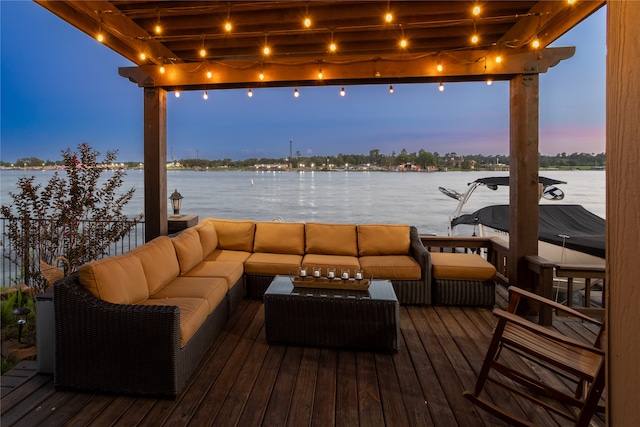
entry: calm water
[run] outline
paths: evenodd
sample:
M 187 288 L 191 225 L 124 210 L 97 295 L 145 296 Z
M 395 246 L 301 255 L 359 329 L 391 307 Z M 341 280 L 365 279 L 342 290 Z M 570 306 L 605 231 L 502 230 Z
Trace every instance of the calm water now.
M 304 221 L 351 223 L 404 223 L 415 225 L 420 233 L 446 235 L 448 217 L 456 208 L 458 202 L 439 193 L 438 187 L 442 186 L 461 192 L 465 191 L 467 184 L 480 177 L 509 174 L 505 172 L 448 172 L 426 173 L 338 172 L 216 172 L 168 171 L 168 197 L 176 188 L 184 197 L 181 212 L 206 217 L 236 218 L 269 221 L 277 217 L 293 222 Z M 597 215 L 605 218 L 605 171 L 545 171 L 540 175 L 565 181 L 567 185 L 560 185 L 566 195 L 563 203 L 580 204 Z M 9 191 L 16 191 L 15 183 L 20 176 L 35 175 L 38 181 L 46 184 L 53 171 L 0 171 L 1 187 L 0 199 L 3 204 L 10 203 Z M 489 204 L 508 203 L 508 188 L 492 191 L 482 187 L 476 190 L 465 211 L 469 212 Z M 143 213 L 143 171 L 128 171 L 125 181 L 125 188 L 136 187 L 134 199 L 128 206 L 128 214 Z

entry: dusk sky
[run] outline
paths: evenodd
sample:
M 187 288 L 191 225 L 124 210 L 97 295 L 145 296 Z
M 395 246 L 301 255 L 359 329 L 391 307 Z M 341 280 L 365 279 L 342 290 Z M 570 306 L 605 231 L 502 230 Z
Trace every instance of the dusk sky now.
M 250 99 L 245 90 L 209 91 L 209 99 L 205 101 L 200 91 L 184 93 L 179 99 L 169 92 L 167 99 L 167 153 L 175 158 L 242 159 L 253 157 L 281 158 L 289 155 L 289 141 L 293 140 L 293 151 L 306 155 L 368 154 L 374 148 L 387 155 L 402 150 L 465 154 L 506 155 L 509 151 L 509 82 L 494 82 L 491 86 L 481 83 L 449 83 L 441 93 L 437 84 L 395 85 L 392 96 L 387 85 L 346 87 L 346 97 L 339 97 L 340 86 L 299 88 L 300 98 L 293 98 L 293 88 L 255 89 Z M 24 157 L 59 160 L 61 151 L 86 142 L 101 152 L 117 149 L 119 161 L 141 161 L 143 157 L 143 91 L 134 84 L 118 75 L 118 68 L 133 64 L 31 1 L 2 1 L 0 5 L 1 30 L 1 107 L 0 161 L 11 162 Z M 540 76 L 540 153 L 548 155 L 577 152 L 600 153 L 605 152 L 605 96 L 606 8 L 601 9 L 557 41 L 551 46 L 577 46 L 576 54 Z

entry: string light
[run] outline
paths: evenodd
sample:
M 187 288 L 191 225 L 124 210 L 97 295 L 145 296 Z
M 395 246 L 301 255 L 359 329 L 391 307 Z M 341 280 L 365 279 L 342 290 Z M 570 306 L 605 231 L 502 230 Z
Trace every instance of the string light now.
M 210 79 L 211 77 L 212 79 L 212 72 L 210 71 L 208 71 L 206 75 L 208 76 L 206 77 Z
M 230 32 L 232 29 L 233 28 L 231 22 L 227 21 L 224 26 L 224 28 L 226 32 Z
M 252 89 L 250 88 L 249 87 L 247 94 L 247 95 L 249 98 L 253 97 Z
M 146 61 L 146 54 L 143 52 L 141 52 L 139 56 L 140 59 L 144 61 L 145 59 Z
M 478 6 L 475 6 L 472 11 L 474 16 L 478 16 L 480 14 L 481 10 L 482 9 Z
M 473 34 L 471 38 L 471 42 L 474 44 L 478 43 L 479 39 L 478 35 L 477 34 Z
M 307 16 L 304 20 L 304 26 L 307 28 L 311 27 L 311 19 L 308 17 Z
M 264 80 L 265 76 L 262 72 L 259 74 L 259 78 L 262 82 Z
M 406 48 L 407 46 L 407 40 L 403 38 L 402 40 L 401 38 L 400 44 L 401 48 Z
M 294 91 L 294 97 L 297 98 L 299 97 L 299 92 L 297 88 L 295 88 Z
M 204 91 L 203 95 L 203 99 L 205 100 L 208 100 L 208 95 L 207 91 Z
M 263 53 L 266 57 L 267 56 L 270 54 L 270 48 L 268 44 L 267 37 L 266 33 L 265 36 L 265 40 L 263 49 Z
M 575 3 L 575 0 L 566 0 L 569 2 L 567 3 L 571 5 Z
M 486 82 L 488 86 L 491 86 L 492 84 L 492 79 L 488 78 Z
M 393 15 L 389 12 L 387 13 L 386 13 L 385 17 L 385 21 L 388 23 L 392 22 L 393 18 Z
M 161 26 L 158 23 L 156 26 L 155 24 L 154 30 L 156 35 L 157 35 L 161 34 L 162 30 Z
M 334 42 L 330 43 L 329 48 L 329 49 L 331 52 L 335 52 L 337 49 L 337 47 L 335 43 Z
M 497 55 L 499 56 L 496 56 L 495 61 L 497 63 L 501 63 L 502 59 L 501 56 Z
M 97 41 L 101 43 L 103 43 L 104 39 L 104 37 L 101 31 L 97 34 L 96 39 Z
M 389 89 L 389 93 L 392 94 L 394 93 L 394 90 L 392 85 L 390 85 Z
M 323 74 L 322 69 L 319 69 L 317 76 L 318 79 L 321 80 L 323 79 Z
M 440 88 L 438 88 L 440 92 L 443 92 L 444 90 L 444 86 L 442 82 L 440 82 L 439 87 Z
M 532 44 L 533 48 L 537 49 L 538 47 L 539 49 L 540 43 L 537 37 L 533 40 Z
M 204 58 L 206 55 L 206 51 L 203 47 L 200 51 L 200 56 Z
M 163 74 L 165 73 L 165 68 L 163 64 L 160 68 L 160 73 Z
M 440 61 L 438 61 L 437 66 L 436 68 L 438 72 L 442 72 L 443 71 L 443 67 Z
M 340 91 L 340 96 L 344 97 L 346 93 L 345 89 L 343 86 Z
M 174 94 L 176 98 L 180 98 L 181 93 L 179 92 L 181 91 L 176 91 Z

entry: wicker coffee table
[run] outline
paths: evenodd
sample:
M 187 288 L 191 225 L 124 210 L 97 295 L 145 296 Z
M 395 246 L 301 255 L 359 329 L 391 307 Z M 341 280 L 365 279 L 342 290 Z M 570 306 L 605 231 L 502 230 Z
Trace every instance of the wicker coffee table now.
M 276 276 L 264 294 L 266 340 L 271 344 L 286 344 L 304 346 L 313 346 L 393 352 L 398 350 L 399 316 L 399 304 L 391 283 L 387 280 L 372 280 L 368 291 L 351 291 L 303 288 L 295 288 L 289 276 Z

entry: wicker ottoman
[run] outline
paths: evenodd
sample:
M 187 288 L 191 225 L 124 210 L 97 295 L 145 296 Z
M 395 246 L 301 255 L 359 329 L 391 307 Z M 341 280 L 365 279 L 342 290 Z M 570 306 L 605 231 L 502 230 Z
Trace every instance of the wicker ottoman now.
M 495 303 L 495 284 L 496 268 L 479 255 L 462 253 L 430 253 L 432 269 L 433 304 L 464 306 L 485 306 L 492 307 Z
M 399 304 L 390 281 L 386 280 L 373 280 L 368 291 L 352 291 L 294 288 L 291 279 L 287 276 L 276 276 L 264 295 L 265 321 L 266 339 L 271 344 L 329 347 L 356 350 L 394 352 L 398 350 L 399 321 Z

